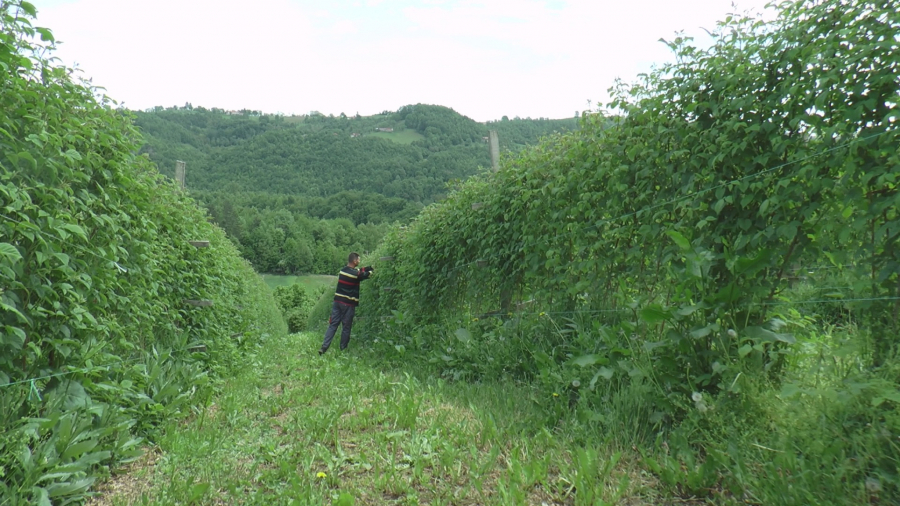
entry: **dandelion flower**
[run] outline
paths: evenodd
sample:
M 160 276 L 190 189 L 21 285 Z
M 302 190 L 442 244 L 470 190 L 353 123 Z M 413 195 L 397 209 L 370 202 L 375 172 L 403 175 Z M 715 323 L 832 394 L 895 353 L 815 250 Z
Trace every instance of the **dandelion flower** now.
M 559 394 L 555 392 L 551 395 L 553 395 L 553 397 L 559 397 Z
M 545 312 L 541 312 L 540 311 L 539 316 L 546 316 L 546 313 Z
M 325 478 L 327 476 L 326 473 L 322 472 L 318 472 L 316 475 L 316 477 L 322 479 L 320 478 Z

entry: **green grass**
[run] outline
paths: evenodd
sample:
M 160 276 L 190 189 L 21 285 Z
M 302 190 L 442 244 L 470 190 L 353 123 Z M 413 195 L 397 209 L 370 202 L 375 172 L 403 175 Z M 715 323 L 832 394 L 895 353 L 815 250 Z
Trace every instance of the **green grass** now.
M 337 281 L 337 277 L 330 275 L 305 275 L 301 276 L 289 275 L 260 274 L 268 286 L 272 289 L 282 286 L 288 286 L 297 283 L 299 283 L 305 287 L 308 293 L 313 294 L 318 287 L 323 286 L 333 288 Z
M 354 341 L 345 354 L 334 349 L 323 357 L 317 356 L 320 334 L 297 334 L 270 342 L 254 363 L 226 383 L 212 405 L 196 414 L 190 422 L 170 425 L 156 450 L 144 463 L 106 484 L 99 504 L 270 504 L 405 505 L 546 504 L 597 505 L 617 503 L 624 496 L 629 504 L 655 504 L 652 484 L 638 469 L 635 451 L 620 452 L 598 434 L 558 424 L 548 424 L 542 398 L 531 388 L 509 383 L 473 384 L 447 381 L 409 370 L 387 368 L 379 356 L 367 350 L 365 341 Z
M 410 144 L 413 142 L 424 139 L 424 136 L 413 130 L 401 130 L 401 131 L 389 133 L 390 132 L 377 132 L 365 134 L 367 136 L 378 137 L 402 144 Z

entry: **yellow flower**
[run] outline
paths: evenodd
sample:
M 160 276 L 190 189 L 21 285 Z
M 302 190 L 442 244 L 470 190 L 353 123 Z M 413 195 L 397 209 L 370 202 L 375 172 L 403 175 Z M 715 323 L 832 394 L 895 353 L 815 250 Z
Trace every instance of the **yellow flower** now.
M 546 316 L 546 313 L 544 312 L 540 312 L 539 316 Z
M 316 476 L 321 479 L 321 478 L 325 478 L 327 476 L 326 473 L 322 472 L 318 472 Z
M 553 395 L 553 397 L 559 397 L 559 394 L 555 392 L 551 395 Z
M 473 318 L 473 320 L 471 321 L 476 322 L 480 320 L 477 318 Z

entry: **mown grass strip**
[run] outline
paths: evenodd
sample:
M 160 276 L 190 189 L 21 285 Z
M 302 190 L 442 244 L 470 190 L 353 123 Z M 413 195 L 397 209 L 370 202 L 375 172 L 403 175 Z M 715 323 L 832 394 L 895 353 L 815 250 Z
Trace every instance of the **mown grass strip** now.
M 416 504 L 449 505 L 488 504 L 612 504 L 627 495 L 629 505 L 644 502 L 636 498 L 652 492 L 631 458 L 620 459 L 612 446 L 581 431 L 550 425 L 545 411 L 538 407 L 529 388 L 512 384 L 481 384 L 451 383 L 422 374 L 379 367 L 378 359 L 359 346 L 347 353 L 316 354 L 319 335 L 301 334 L 273 341 L 253 364 L 227 383 L 213 404 L 188 422 L 170 426 L 159 444 L 159 456 L 109 484 L 94 504 L 334 504 L 347 505 Z

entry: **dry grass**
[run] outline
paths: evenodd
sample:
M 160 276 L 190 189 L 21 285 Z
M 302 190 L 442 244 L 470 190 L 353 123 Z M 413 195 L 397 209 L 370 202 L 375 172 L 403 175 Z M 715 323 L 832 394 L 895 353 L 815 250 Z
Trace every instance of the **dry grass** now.
M 87 500 L 87 506 L 111 506 L 115 504 L 133 504 L 138 502 L 144 494 L 152 496 L 153 487 L 151 481 L 154 468 L 161 456 L 160 452 L 155 448 L 144 448 L 144 454 L 137 460 L 116 471 L 112 476 L 97 486 L 95 491 L 96 495 Z

